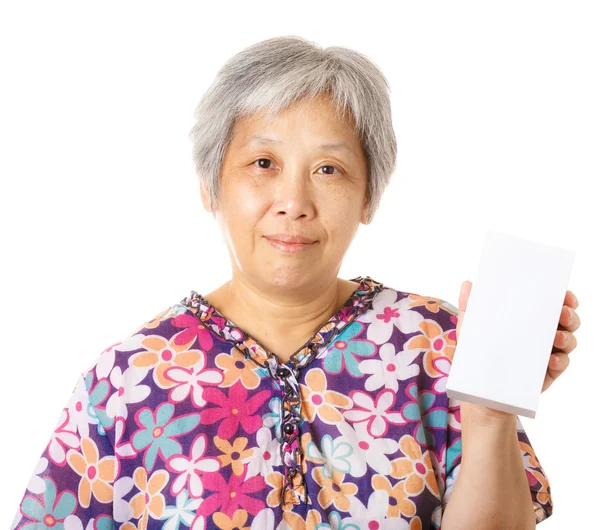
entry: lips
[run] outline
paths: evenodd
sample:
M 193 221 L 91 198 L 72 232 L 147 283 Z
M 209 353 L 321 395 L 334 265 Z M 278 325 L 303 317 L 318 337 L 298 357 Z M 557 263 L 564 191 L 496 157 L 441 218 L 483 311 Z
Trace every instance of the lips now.
M 285 243 L 292 244 L 311 244 L 315 242 L 315 240 L 305 237 L 297 235 L 293 235 L 282 233 L 277 234 L 265 235 L 264 237 L 271 240 L 278 241 Z

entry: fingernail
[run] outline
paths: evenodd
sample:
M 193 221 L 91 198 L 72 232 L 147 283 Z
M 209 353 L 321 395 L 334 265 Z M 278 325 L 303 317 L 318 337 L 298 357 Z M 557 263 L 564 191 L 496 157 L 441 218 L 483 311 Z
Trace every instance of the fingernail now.
M 559 334 L 562 339 L 562 340 L 566 340 L 566 336 L 567 337 L 565 332 L 560 331 Z
M 577 304 L 578 302 L 578 300 L 576 296 L 574 294 L 574 303 Z

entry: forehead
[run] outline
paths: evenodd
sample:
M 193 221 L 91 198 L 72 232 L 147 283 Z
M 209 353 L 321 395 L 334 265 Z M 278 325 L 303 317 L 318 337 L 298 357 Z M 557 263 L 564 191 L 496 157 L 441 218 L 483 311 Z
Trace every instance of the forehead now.
M 239 144 L 246 146 L 277 145 L 284 144 L 279 133 L 291 129 L 295 132 L 297 128 L 304 129 L 309 125 L 311 135 L 318 144 L 318 148 L 351 152 L 360 147 L 360 141 L 355 132 L 355 123 L 349 111 L 342 112 L 336 108 L 330 98 L 318 95 L 315 99 L 295 102 L 277 114 L 269 116 L 264 110 L 238 118 L 234 124 L 233 135 Z

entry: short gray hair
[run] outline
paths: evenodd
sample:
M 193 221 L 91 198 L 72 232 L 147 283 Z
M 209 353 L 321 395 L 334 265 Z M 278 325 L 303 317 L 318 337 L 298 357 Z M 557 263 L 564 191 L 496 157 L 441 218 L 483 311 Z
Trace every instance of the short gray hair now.
M 339 115 L 348 110 L 354 120 L 356 133 L 360 139 L 368 165 L 368 181 L 366 198 L 368 202 L 368 222 L 372 221 L 383 193 L 395 168 L 397 150 L 396 139 L 392 124 L 388 82 L 377 65 L 364 55 L 348 48 L 333 46 L 325 48 L 298 36 L 283 36 L 265 40 L 249 46 L 229 59 L 218 71 L 215 79 L 198 104 L 194 113 L 195 123 L 189 133 L 193 146 L 194 167 L 201 184 L 208 193 L 211 210 L 218 205 L 221 164 L 237 118 L 263 111 L 269 116 L 274 116 L 296 101 L 326 93 L 332 97 Z

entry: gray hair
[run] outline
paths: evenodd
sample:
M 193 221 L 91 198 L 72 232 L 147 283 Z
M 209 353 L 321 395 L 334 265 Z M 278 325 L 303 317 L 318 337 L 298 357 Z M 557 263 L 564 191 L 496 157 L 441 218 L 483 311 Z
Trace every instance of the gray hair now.
M 363 54 L 344 47 L 332 46 L 323 49 L 317 44 L 297 36 L 282 36 L 261 41 L 246 48 L 228 60 L 219 70 L 213 82 L 201 99 L 194 112 L 195 123 L 189 133 L 193 146 L 194 166 L 202 187 L 207 190 L 211 209 L 218 205 L 220 173 L 225 152 L 236 119 L 262 111 L 271 118 L 296 101 L 326 93 L 332 96 L 338 116 L 348 110 L 354 120 L 355 132 L 360 139 L 368 165 L 368 181 L 366 198 L 368 203 L 368 222 L 371 222 L 386 187 L 395 168 L 397 150 L 396 139 L 392 124 L 389 85 L 379 67 Z

